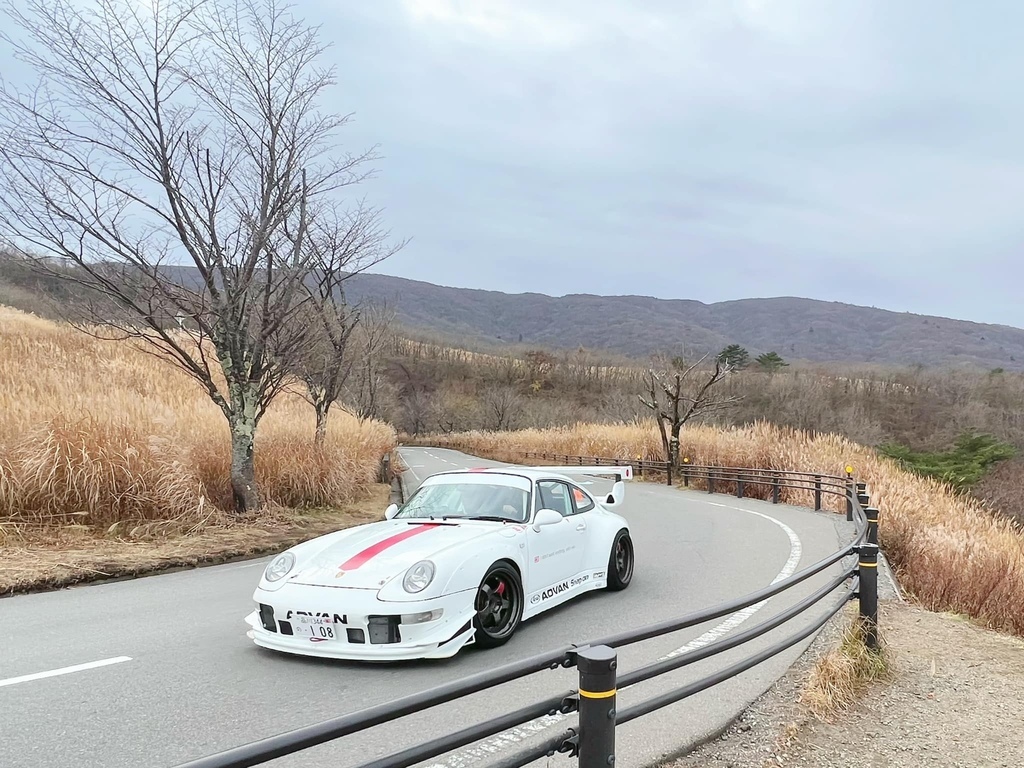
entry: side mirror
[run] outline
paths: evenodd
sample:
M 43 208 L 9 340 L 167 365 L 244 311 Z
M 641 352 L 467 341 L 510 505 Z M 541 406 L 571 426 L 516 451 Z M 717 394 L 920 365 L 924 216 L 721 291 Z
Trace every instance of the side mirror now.
M 384 515 L 386 520 L 390 520 L 396 515 L 399 510 L 399 506 L 395 503 L 391 503 L 386 509 Z
M 561 523 L 564 519 L 561 514 L 554 510 L 545 508 L 538 511 L 534 523 L 534 530 L 538 531 L 543 527 Z

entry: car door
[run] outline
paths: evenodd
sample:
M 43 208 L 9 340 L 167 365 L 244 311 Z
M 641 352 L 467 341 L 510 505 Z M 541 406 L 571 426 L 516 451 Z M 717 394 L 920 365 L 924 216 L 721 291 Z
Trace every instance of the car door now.
M 535 510 L 552 509 L 560 513 L 563 518 L 560 523 L 541 527 L 538 532 L 532 525 L 528 530 L 530 564 L 529 587 L 530 592 L 557 585 L 579 572 L 583 565 L 586 539 L 586 524 L 585 515 L 577 514 L 569 484 L 559 480 L 541 480 L 536 483 Z

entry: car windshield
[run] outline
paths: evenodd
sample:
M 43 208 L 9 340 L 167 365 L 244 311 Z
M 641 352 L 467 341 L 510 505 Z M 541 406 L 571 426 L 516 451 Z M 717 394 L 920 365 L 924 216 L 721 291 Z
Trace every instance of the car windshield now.
M 442 519 L 446 518 L 487 519 L 522 523 L 528 521 L 530 493 L 526 490 L 506 484 L 473 482 L 469 483 L 452 482 L 421 486 L 394 517 L 399 518 L 427 518 Z

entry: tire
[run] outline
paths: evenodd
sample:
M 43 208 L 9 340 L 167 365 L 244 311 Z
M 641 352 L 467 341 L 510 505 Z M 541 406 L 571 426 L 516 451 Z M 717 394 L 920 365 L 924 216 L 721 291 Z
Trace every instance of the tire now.
M 624 589 L 628 586 L 632 579 L 635 561 L 633 543 L 627 530 L 623 529 L 616 534 L 612 544 L 608 565 L 608 576 L 606 589 L 613 591 L 619 591 Z
M 493 648 L 504 644 L 512 637 L 520 623 L 524 607 L 524 593 L 519 575 L 514 567 L 506 561 L 499 561 L 490 567 L 481 581 L 474 602 L 475 614 L 473 620 L 475 630 L 475 644 L 483 648 Z

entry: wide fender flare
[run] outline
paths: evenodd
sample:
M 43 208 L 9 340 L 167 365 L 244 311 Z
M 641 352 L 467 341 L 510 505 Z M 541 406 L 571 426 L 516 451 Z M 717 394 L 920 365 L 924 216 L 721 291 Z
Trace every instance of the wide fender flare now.
M 596 517 L 592 526 L 592 550 L 594 560 L 592 564 L 596 568 L 603 568 L 607 563 L 613 542 L 620 531 L 624 530 L 631 534 L 630 526 L 626 519 L 615 513 L 605 511 Z
M 449 594 L 471 590 L 475 592 L 489 568 L 498 561 L 509 561 L 516 567 L 520 575 L 521 587 L 525 590 L 527 561 L 526 548 L 519 545 L 525 542 L 525 537 L 521 535 L 513 538 L 503 538 L 488 542 L 483 546 L 473 549 L 451 570 L 441 594 Z

